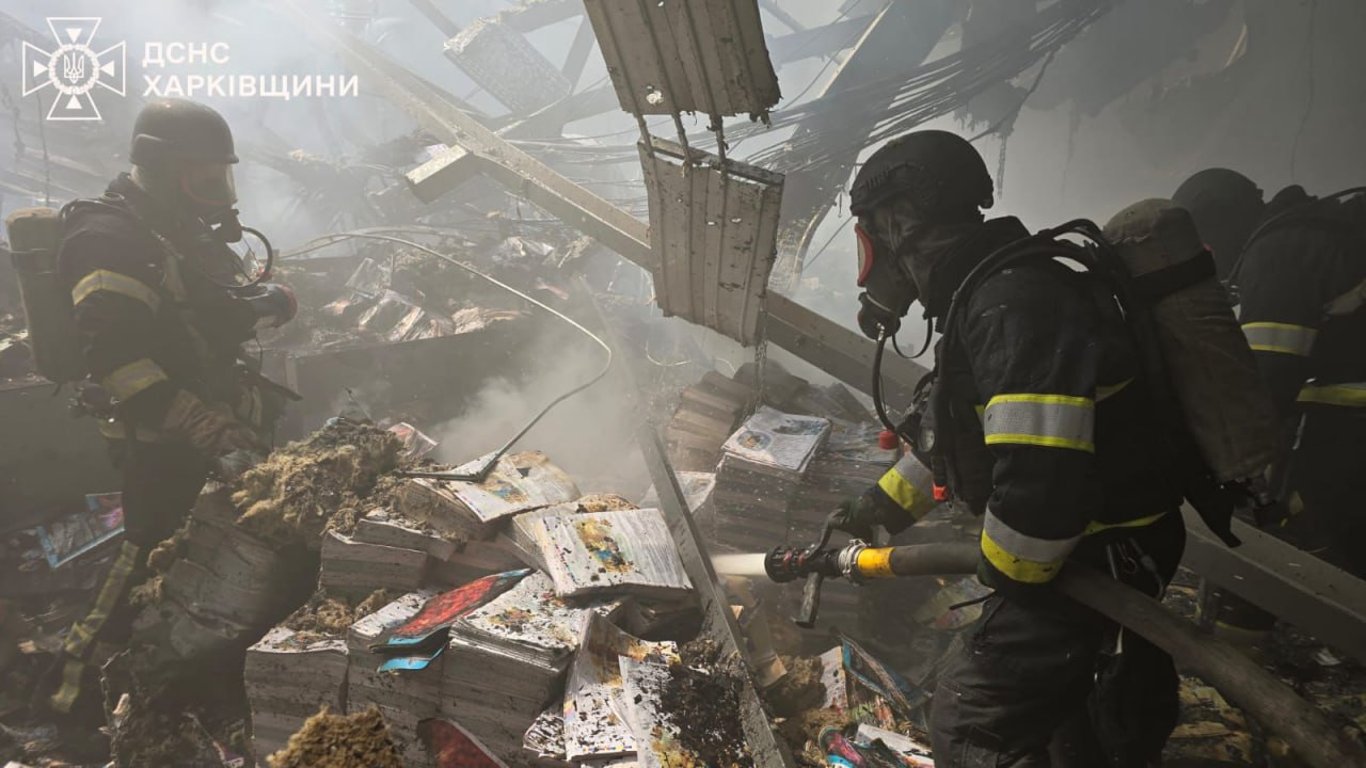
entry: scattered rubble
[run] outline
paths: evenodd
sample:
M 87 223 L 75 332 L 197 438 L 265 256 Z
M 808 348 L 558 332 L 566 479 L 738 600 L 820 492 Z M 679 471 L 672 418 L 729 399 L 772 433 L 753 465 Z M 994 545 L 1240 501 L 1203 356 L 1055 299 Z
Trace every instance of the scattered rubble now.
M 702 764 L 719 768 L 741 768 L 754 765 L 754 761 L 747 746 L 739 712 L 741 679 L 748 674 L 739 658 L 723 658 L 714 642 L 699 639 L 680 648 L 682 663 L 671 667 L 661 695 L 665 718 L 676 730 L 680 746 L 698 758 Z
M 281 626 L 298 633 L 300 642 L 307 642 L 327 636 L 344 636 L 350 626 L 362 617 L 372 614 L 397 597 L 394 593 L 382 589 L 376 590 L 360 601 L 353 603 L 342 597 L 329 596 L 324 589 L 314 593 L 307 603 L 288 617 Z
M 786 718 L 796 716 L 809 710 L 821 708 L 826 695 L 822 665 L 819 659 L 808 657 L 781 656 L 781 660 L 787 674 L 775 684 L 764 691 L 764 698 L 776 716 Z
M 233 503 L 242 510 L 238 523 L 246 532 L 282 546 L 301 543 L 313 550 L 321 546 L 320 534 L 335 517 L 355 517 L 382 474 L 397 468 L 402 443 L 395 435 L 379 428 L 338 418 L 304 441 L 293 443 L 272 453 L 265 461 L 245 473 L 232 497 Z

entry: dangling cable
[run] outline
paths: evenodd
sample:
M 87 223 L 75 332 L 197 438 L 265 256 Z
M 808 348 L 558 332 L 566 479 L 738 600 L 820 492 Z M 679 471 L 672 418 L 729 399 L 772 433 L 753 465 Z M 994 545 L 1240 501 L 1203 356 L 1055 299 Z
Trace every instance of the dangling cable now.
M 521 291 L 450 256 L 411 240 L 394 236 L 364 232 L 346 232 L 323 236 L 305 245 L 309 251 L 354 238 L 368 239 L 391 242 L 413 248 L 451 264 L 511 293 L 549 313 L 576 329 L 602 348 L 605 354 L 604 366 L 596 375 L 555 398 L 530 419 L 528 423 L 488 457 L 482 465 L 472 472 L 429 472 L 399 471 L 403 475 L 453 481 L 479 482 L 486 478 L 501 457 L 557 405 L 592 386 L 604 378 L 610 370 L 613 360 L 612 350 L 604 340 L 568 316 Z

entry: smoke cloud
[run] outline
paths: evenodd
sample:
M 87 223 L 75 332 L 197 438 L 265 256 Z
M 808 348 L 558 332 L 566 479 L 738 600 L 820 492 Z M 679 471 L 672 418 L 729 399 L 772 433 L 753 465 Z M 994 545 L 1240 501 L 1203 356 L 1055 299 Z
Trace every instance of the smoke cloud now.
M 559 395 L 596 375 L 603 365 L 604 353 L 585 339 L 562 333 L 542 334 L 534 343 L 514 351 L 509 369 L 523 372 L 520 380 L 499 377 L 488 382 L 461 415 L 434 428 L 429 435 L 441 442 L 435 454 L 440 460 L 458 464 L 477 458 L 503 444 L 542 408 Z M 609 491 L 636 498 L 643 494 L 650 482 L 635 439 L 638 416 L 630 406 L 632 392 L 627 392 L 618 366 L 626 364 L 618 358 L 611 375 L 557 406 L 511 450 L 540 450 L 575 479 L 582 492 Z

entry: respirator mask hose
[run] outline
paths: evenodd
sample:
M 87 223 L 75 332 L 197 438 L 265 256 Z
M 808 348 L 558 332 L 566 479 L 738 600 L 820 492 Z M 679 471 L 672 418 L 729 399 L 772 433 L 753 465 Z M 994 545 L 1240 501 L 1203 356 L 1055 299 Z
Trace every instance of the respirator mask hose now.
M 872 371 L 871 393 L 877 416 L 885 428 L 894 433 L 898 433 L 898 427 L 892 421 L 887 412 L 883 395 L 882 364 L 889 335 L 884 328 L 877 336 Z

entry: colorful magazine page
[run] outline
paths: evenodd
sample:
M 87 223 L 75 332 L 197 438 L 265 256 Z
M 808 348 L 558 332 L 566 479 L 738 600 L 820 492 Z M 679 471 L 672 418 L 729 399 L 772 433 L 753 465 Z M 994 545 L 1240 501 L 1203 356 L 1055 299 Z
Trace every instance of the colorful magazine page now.
M 51 568 L 57 568 L 119 536 L 124 531 L 124 521 L 121 492 L 86 495 L 87 509 L 37 529 L 46 560 Z
M 844 668 L 848 678 L 851 712 L 855 720 L 866 722 L 888 729 L 896 727 L 897 722 L 924 723 L 923 709 L 929 698 L 928 694 L 908 681 L 896 670 L 882 662 L 851 640 L 844 638 L 842 643 Z
M 813 455 L 829 434 L 831 423 L 828 419 L 784 413 L 762 405 L 723 445 L 723 452 L 755 464 L 798 474 L 804 472 Z
M 553 657 L 566 655 L 577 648 L 583 620 L 589 611 L 608 616 L 620 607 L 621 599 L 576 606 L 568 603 L 557 595 L 550 578 L 541 573 L 532 573 L 508 591 L 466 615 L 457 622 L 455 632 L 469 634 L 483 642 L 516 647 Z
M 417 614 L 391 631 L 386 639 L 371 646 L 371 650 L 378 652 L 407 651 L 426 644 L 443 640 L 446 631 L 455 621 L 516 585 L 523 578 L 531 572 L 528 568 L 483 577 L 457 588 L 429 598 Z
M 413 672 L 427 669 L 445 651 L 445 644 L 441 643 L 432 651 L 409 655 L 392 657 L 379 666 L 377 672 Z
M 414 460 L 419 459 L 430 453 L 438 446 L 438 442 L 423 433 L 414 426 L 406 422 L 400 422 L 387 429 L 398 437 L 404 446 L 403 453 L 405 457 Z

